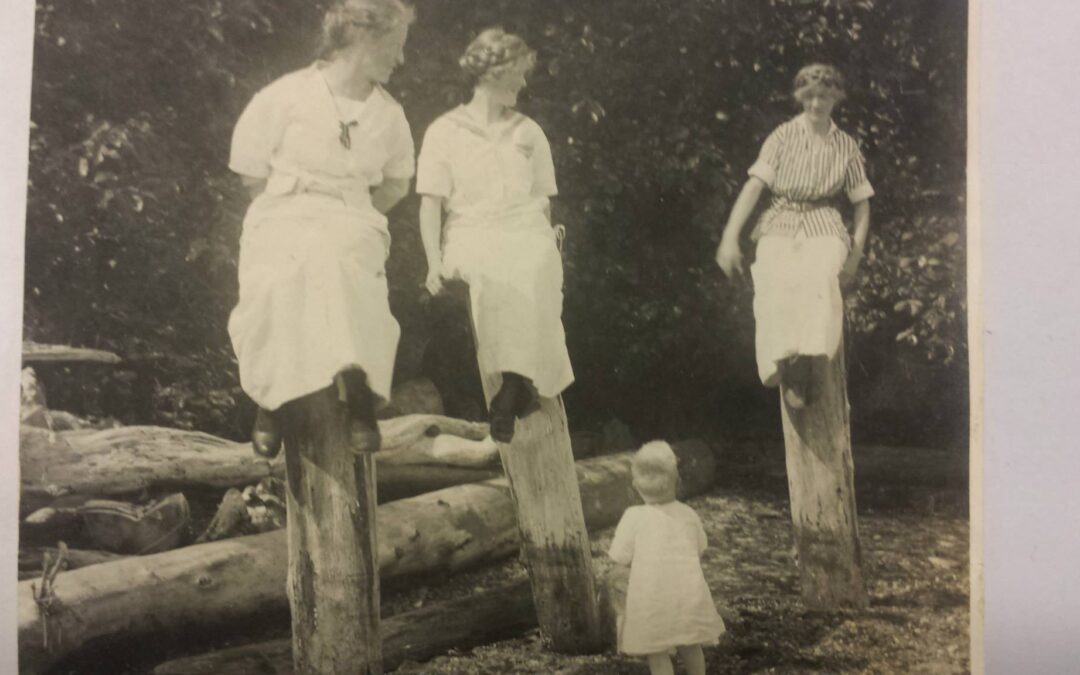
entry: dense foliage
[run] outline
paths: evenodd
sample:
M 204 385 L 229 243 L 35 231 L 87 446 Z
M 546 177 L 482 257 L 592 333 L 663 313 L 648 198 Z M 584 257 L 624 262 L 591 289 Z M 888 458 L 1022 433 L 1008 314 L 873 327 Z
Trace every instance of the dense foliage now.
M 607 0 L 419 0 L 405 64 L 389 87 L 404 105 L 418 142 L 429 122 L 463 97 L 455 59 L 474 32 L 496 22 L 523 34 L 541 56 L 521 108 L 540 122 L 552 141 L 561 192 L 555 215 L 567 226 L 565 319 L 578 380 L 567 396 L 573 422 L 584 426 L 620 416 L 643 434 L 736 433 L 775 425 L 776 399 L 755 382 L 749 290 L 724 282 L 711 259 L 721 226 L 766 133 L 795 112 L 788 89 L 796 69 L 810 59 L 834 62 L 850 77 L 852 93 L 837 113 L 838 123 L 861 141 L 877 191 L 870 254 L 848 301 L 852 398 L 877 404 L 855 405 L 856 432 L 881 437 L 911 428 L 957 434 L 966 427 L 966 336 L 964 211 L 966 4 L 959 0 L 636 0 L 617 4 Z M 114 415 L 237 435 L 247 414 L 225 328 L 236 294 L 236 253 L 245 197 L 225 166 L 232 125 L 252 94 L 275 77 L 310 62 L 323 3 L 275 0 L 67 0 L 38 4 L 27 236 L 26 328 L 35 339 L 115 349 L 139 370 L 96 380 Z M 452 409 L 474 389 L 450 385 L 471 380 L 467 341 L 443 339 L 448 319 L 419 293 L 424 271 L 413 197 L 392 214 L 391 303 L 405 330 L 397 366 L 400 378 L 425 373 L 443 386 Z

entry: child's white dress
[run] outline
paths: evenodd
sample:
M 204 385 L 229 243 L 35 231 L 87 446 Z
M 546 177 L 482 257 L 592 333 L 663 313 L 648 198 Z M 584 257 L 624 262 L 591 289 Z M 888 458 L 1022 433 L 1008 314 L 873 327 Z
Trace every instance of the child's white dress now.
M 674 501 L 664 504 L 646 504 L 627 508 L 617 528 L 608 554 L 614 561 L 631 567 L 627 590 L 626 609 L 619 631 L 618 644 L 620 652 L 632 655 L 645 655 L 664 652 L 679 646 L 715 644 L 726 629 L 716 609 L 700 565 L 700 555 L 706 547 L 706 536 L 699 517 L 688 505 Z

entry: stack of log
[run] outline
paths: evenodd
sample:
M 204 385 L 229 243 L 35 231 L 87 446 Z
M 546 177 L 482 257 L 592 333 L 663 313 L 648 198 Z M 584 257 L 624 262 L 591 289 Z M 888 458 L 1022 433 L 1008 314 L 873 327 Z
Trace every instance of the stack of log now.
M 224 625 L 287 609 L 283 457 L 270 461 L 256 457 L 248 445 L 197 432 L 146 426 L 117 427 L 93 423 L 47 407 L 45 393 L 31 368 L 24 370 L 20 444 L 21 481 L 19 577 L 20 672 L 41 672 L 91 644 L 121 642 L 145 635 L 174 636 L 192 624 Z M 384 449 L 376 455 L 378 498 L 378 558 L 381 577 L 388 582 L 447 574 L 514 555 L 520 543 L 511 494 L 486 424 L 444 417 L 440 397 L 429 381 L 402 384 L 379 416 Z M 525 582 L 489 594 L 388 619 L 382 624 L 387 669 L 404 660 L 423 660 L 452 647 L 465 647 L 523 632 L 536 624 L 535 607 Z M 610 527 L 637 497 L 630 486 L 628 453 L 579 461 L 576 467 L 588 529 Z M 287 641 L 223 652 L 223 659 L 163 665 L 161 672 L 245 672 L 252 659 L 275 661 L 275 672 L 289 672 Z M 702 443 L 678 445 L 685 495 L 699 494 L 712 485 L 715 465 L 711 451 Z M 599 434 L 577 436 L 574 445 L 585 457 L 627 448 L 631 442 L 625 427 L 614 426 Z M 46 364 L 78 357 L 115 364 L 107 353 L 37 346 L 26 361 Z

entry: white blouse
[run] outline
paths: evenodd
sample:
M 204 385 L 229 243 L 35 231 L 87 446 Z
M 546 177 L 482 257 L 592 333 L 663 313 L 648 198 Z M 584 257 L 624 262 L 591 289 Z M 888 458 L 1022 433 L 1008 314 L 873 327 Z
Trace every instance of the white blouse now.
M 539 200 L 546 204 L 549 197 L 558 194 L 550 146 L 543 131 L 537 123 L 525 115 L 514 112 L 509 119 L 492 124 L 486 124 L 478 120 L 462 105 L 435 120 L 426 132 L 419 157 L 416 190 L 421 194 L 445 198 L 450 216 L 474 211 L 478 208 L 488 211 L 511 209 Z
M 333 96 L 316 64 L 283 76 L 257 93 L 241 115 L 233 134 L 229 166 L 237 174 L 268 179 L 265 196 L 280 197 L 311 191 L 338 194 L 345 206 L 371 211 L 370 190 L 386 178 L 407 179 L 414 174 L 414 147 L 410 129 L 402 108 L 385 90 L 377 86 L 366 100 L 360 101 Z M 345 149 L 340 139 L 342 122 L 348 124 L 351 147 Z M 288 208 L 284 201 L 278 200 L 280 206 Z

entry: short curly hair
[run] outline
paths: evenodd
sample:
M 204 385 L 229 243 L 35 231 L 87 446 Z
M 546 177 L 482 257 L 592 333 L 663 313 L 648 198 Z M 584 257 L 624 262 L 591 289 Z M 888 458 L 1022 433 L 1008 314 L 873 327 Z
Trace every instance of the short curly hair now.
M 644 499 L 663 502 L 674 499 L 678 480 L 678 460 L 672 448 L 667 442 L 658 440 L 647 443 L 634 455 L 631 463 L 634 486 Z
M 846 83 L 845 79 L 838 69 L 830 65 L 819 63 L 814 63 L 801 68 L 794 79 L 794 97 L 796 101 L 801 102 L 813 91 L 825 91 L 837 101 L 843 100 L 846 96 Z
M 386 34 L 402 23 L 411 24 L 415 17 L 415 10 L 401 0 L 336 0 L 326 12 L 323 19 L 321 39 L 318 52 L 320 58 L 327 58 L 336 52 L 353 44 L 357 38 L 357 31 L 364 31 L 371 35 L 378 37 Z
M 467 77 L 474 84 L 486 76 L 498 76 L 510 69 L 524 65 L 528 71 L 535 67 L 536 53 L 520 36 L 507 32 L 500 27 L 485 29 L 470 43 L 459 60 L 459 64 Z

